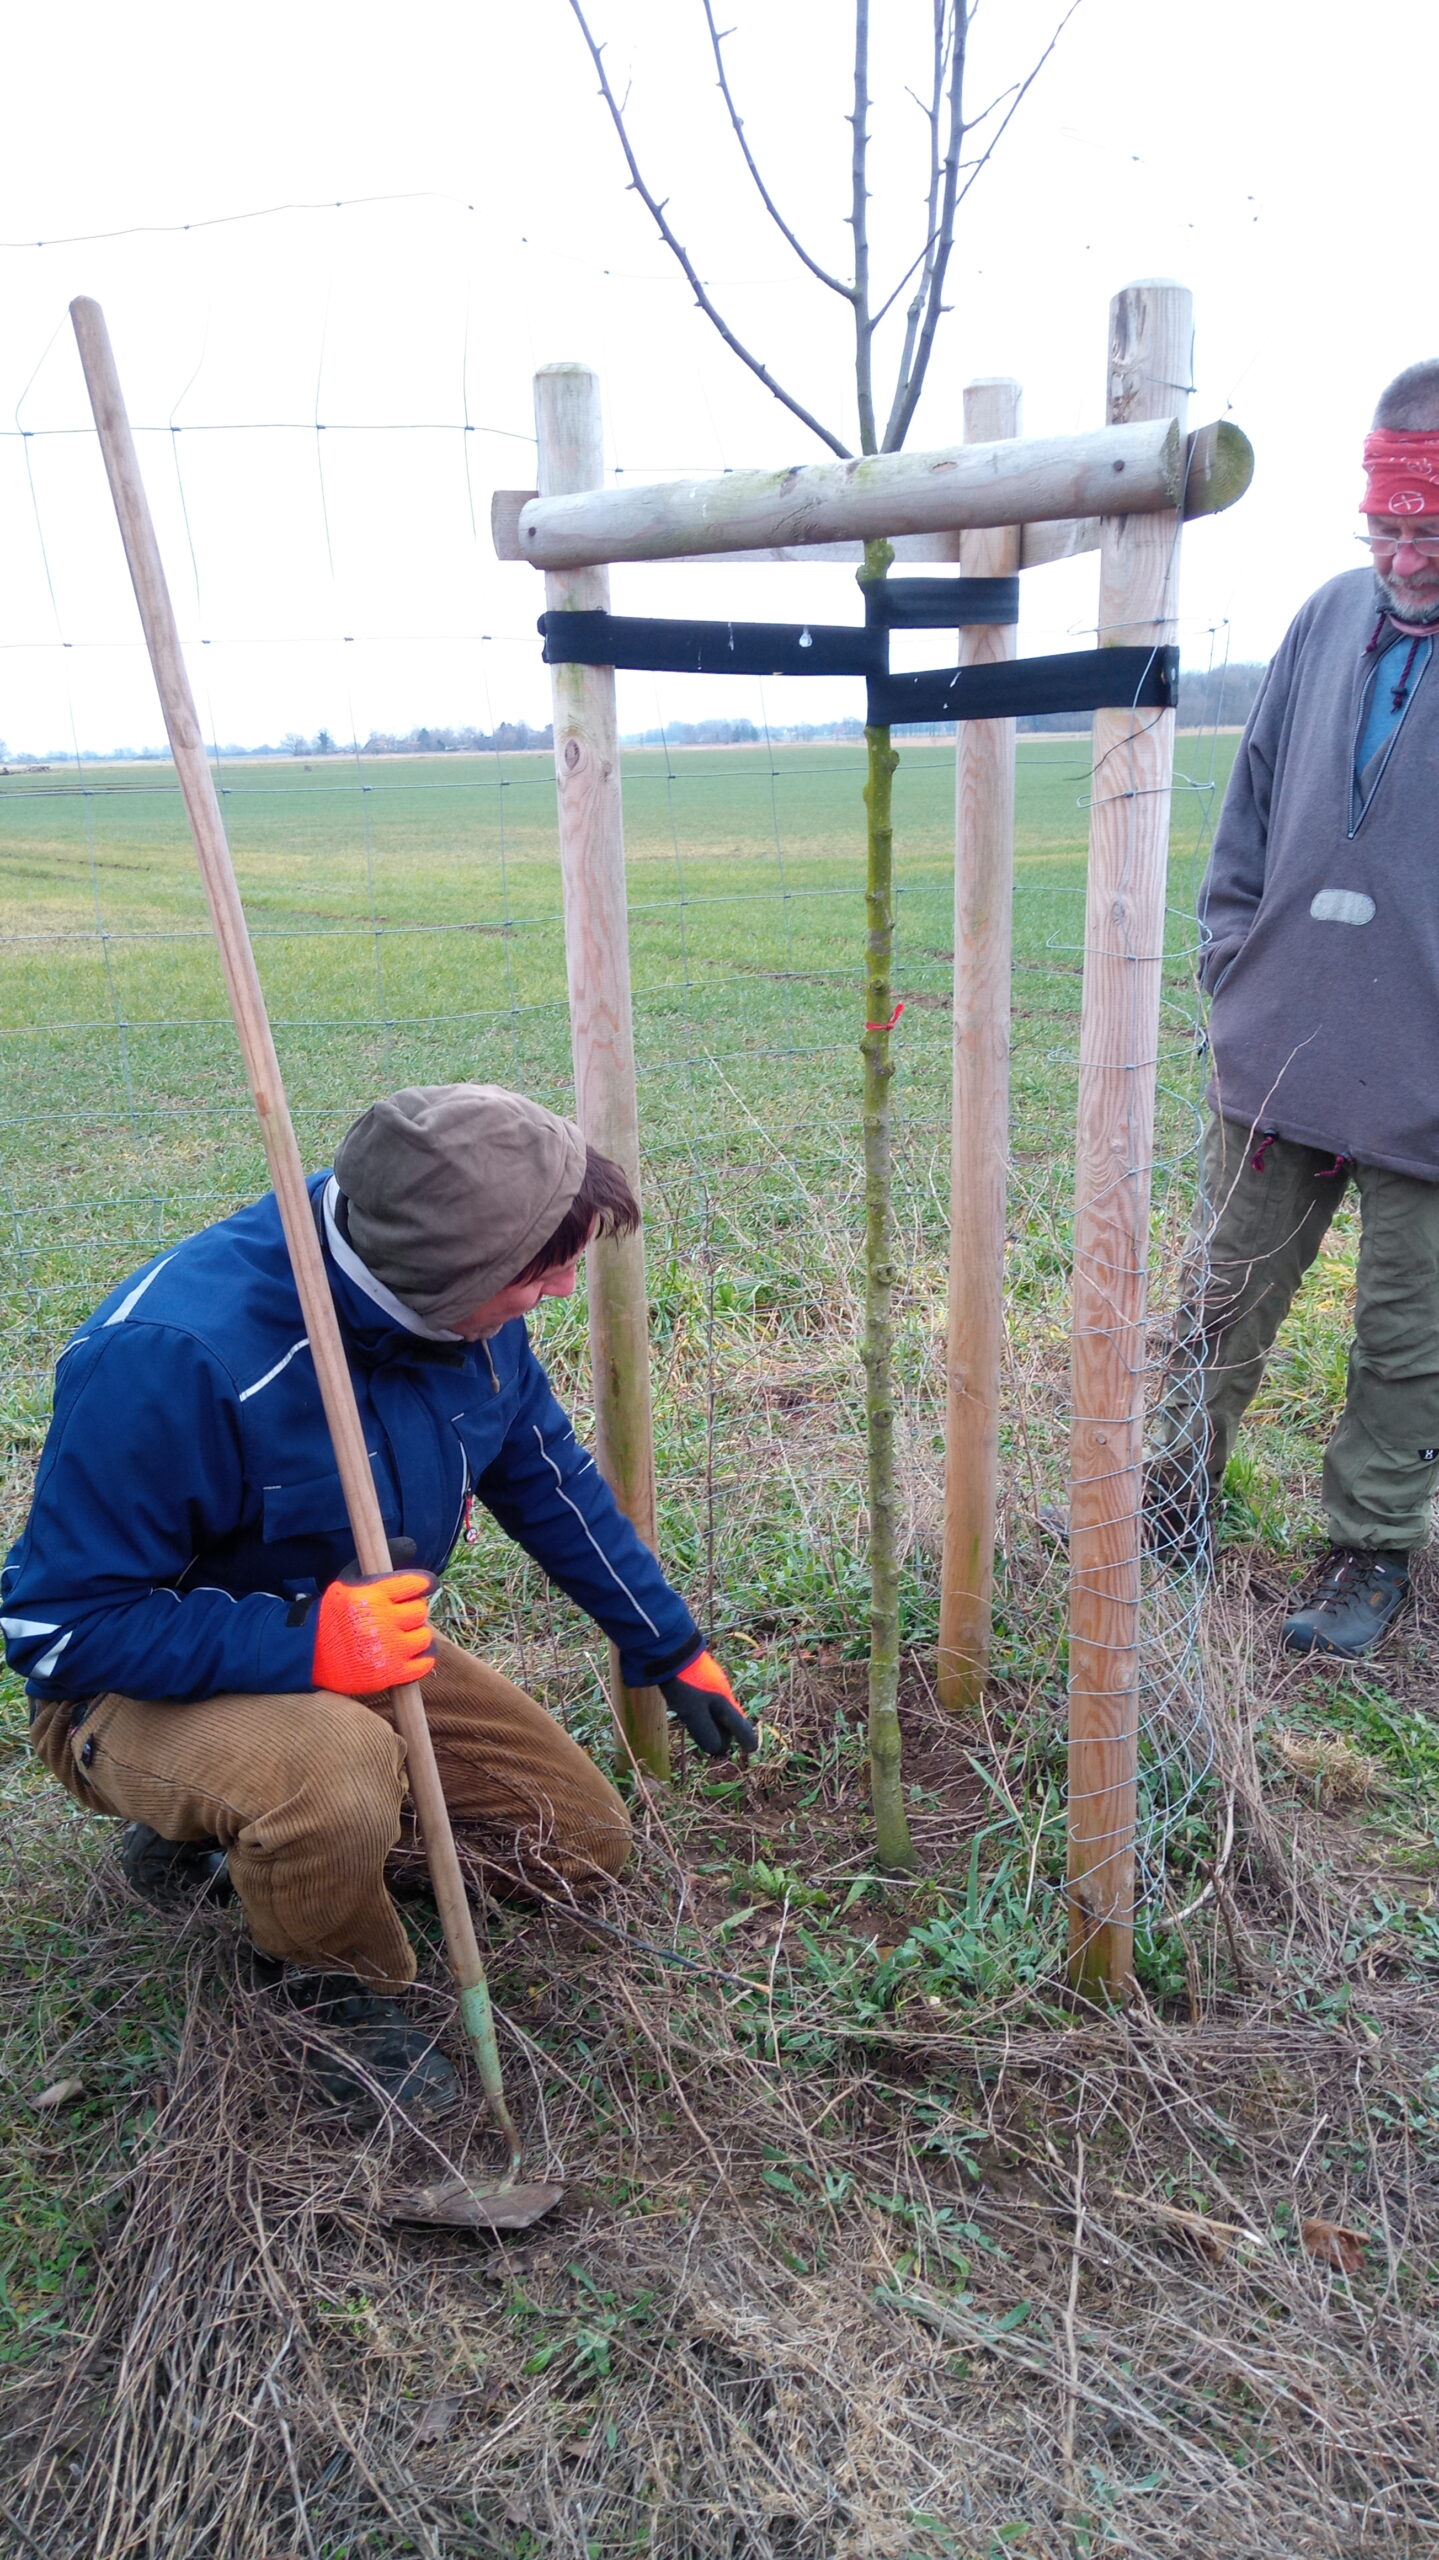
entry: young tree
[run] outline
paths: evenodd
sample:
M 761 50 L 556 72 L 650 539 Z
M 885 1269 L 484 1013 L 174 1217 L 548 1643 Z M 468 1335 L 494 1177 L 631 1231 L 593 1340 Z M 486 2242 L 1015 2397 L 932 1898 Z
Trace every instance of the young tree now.
M 975 117 L 966 117 L 967 43 L 977 0 L 931 0 L 926 93 L 907 92 L 920 110 L 922 223 L 914 255 L 887 293 L 878 291 L 870 271 L 871 0 L 853 0 L 853 78 L 849 167 L 851 253 L 847 274 L 836 273 L 813 255 L 781 208 L 754 153 L 730 80 L 712 0 L 700 0 L 718 85 L 745 171 L 769 219 L 818 286 L 850 306 L 856 419 L 850 434 L 823 420 L 743 342 L 718 305 L 661 198 L 646 178 L 583 0 L 568 0 L 591 57 L 634 189 L 706 316 L 737 360 L 833 454 L 892 452 L 903 446 L 924 388 L 940 323 L 958 213 L 1078 6 L 1070 0 L 1030 71 Z M 903 1795 L 898 1714 L 898 1557 L 892 1370 L 893 1231 L 890 1122 L 893 934 L 892 783 L 898 760 L 888 727 L 866 727 L 867 868 L 863 1126 L 866 1187 L 866 1312 L 863 1357 L 866 1372 L 871 1585 L 869 1707 L 871 1786 L 880 1862 L 896 1869 L 914 1863 Z M 890 319 L 899 338 L 886 405 L 876 380 L 878 334 Z M 894 556 L 888 542 L 866 543 L 860 586 L 884 579 Z

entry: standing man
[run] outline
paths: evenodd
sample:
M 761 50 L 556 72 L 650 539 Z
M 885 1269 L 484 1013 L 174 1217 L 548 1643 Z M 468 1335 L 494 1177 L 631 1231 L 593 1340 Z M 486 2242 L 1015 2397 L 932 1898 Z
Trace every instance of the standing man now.
M 1270 667 L 1237 755 L 1200 901 L 1214 1068 L 1205 1161 L 1209 1272 L 1194 1324 L 1203 1365 L 1203 1414 L 1197 1423 L 1177 1375 L 1159 1417 L 1149 1484 L 1150 1532 L 1170 1547 L 1203 1536 L 1237 1427 L 1259 1384 L 1274 1336 L 1350 1185 L 1359 1197 L 1362 1231 L 1345 1410 L 1324 1456 L 1323 1495 L 1331 1541 L 1311 1598 L 1285 1622 L 1286 1648 L 1360 1658 L 1378 1643 L 1408 1595 L 1411 1554 L 1425 1542 L 1439 1459 L 1439 674 L 1432 665 L 1439 624 L 1439 360 L 1413 365 L 1383 392 L 1364 449 L 1363 540 L 1372 561 L 1332 580 L 1303 606 Z
M 501 1886 L 586 1895 L 620 1873 L 629 1851 L 629 1818 L 611 1783 L 531 1697 L 430 1628 L 427 1605 L 477 1498 L 618 1646 L 626 1682 L 657 1685 L 702 1752 L 718 1757 L 758 1740 L 690 1616 L 577 1440 L 532 1350 L 523 1318 L 543 1299 L 573 1292 L 578 1258 L 594 1234 L 633 1232 L 640 1212 L 621 1169 L 588 1147 L 575 1124 L 496 1086 L 465 1084 L 402 1090 L 365 1112 L 309 1189 L 395 1566 L 367 1580 L 354 1572 L 345 1507 L 273 1194 L 161 1256 L 109 1296 L 64 1348 L 29 1521 L 5 1566 L 0 1629 L 31 1694 L 34 1749 L 81 1806 L 128 1823 L 122 1862 L 138 1891 L 170 1904 L 218 1883 L 238 1896 L 264 1979 L 322 2023 L 342 2050 L 320 2077 L 341 2104 L 356 2102 L 366 2079 L 409 2104 L 446 2104 L 455 2087 L 448 2064 L 384 1993 L 412 1980 L 416 1963 L 385 1877 L 406 1825 L 404 1753 L 389 1706 L 391 1685 L 419 1678 L 456 1834 Z

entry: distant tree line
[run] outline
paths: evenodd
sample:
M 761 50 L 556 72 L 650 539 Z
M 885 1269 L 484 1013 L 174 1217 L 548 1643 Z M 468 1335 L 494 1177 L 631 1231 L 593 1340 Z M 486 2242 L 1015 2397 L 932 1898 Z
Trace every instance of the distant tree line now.
M 374 731 L 363 741 L 337 739 L 324 728 L 312 736 L 289 731 L 277 745 L 220 744 L 213 752 L 223 761 L 279 756 L 294 758 L 390 754 L 437 754 L 449 752 L 512 752 L 552 748 L 552 726 L 534 727 L 524 722 L 501 722 L 493 732 L 473 727 L 418 727 L 403 735 Z M 9 766 L 16 769 L 73 764 L 171 760 L 168 746 L 151 746 L 76 751 L 68 746 L 51 750 L 45 758 L 19 750 L 8 757 Z M 0 764 L 7 762 L 5 744 L 0 740 Z
M 863 739 L 863 724 L 858 718 L 760 728 L 750 719 L 714 719 L 672 723 L 630 734 L 623 743 L 634 745 L 706 746 L 762 743 L 763 738 L 785 743 L 818 741 L 857 742 Z M 1266 671 L 1263 662 L 1244 662 L 1213 669 L 1181 671 L 1178 715 L 1181 728 L 1200 729 L 1244 726 Z M 1021 734 L 1086 733 L 1092 725 L 1091 713 L 1058 713 L 1025 715 L 1016 723 Z M 953 723 L 901 724 L 907 736 L 949 736 Z
M 1204 670 L 1181 669 L 1178 718 L 1180 728 L 1197 729 L 1242 727 L 1249 717 L 1266 670 L 1262 662 L 1241 662 Z M 1017 722 L 1021 733 L 1085 732 L 1092 726 L 1092 714 L 1057 713 L 1027 715 Z
M 46 771 L 76 763 L 102 763 L 144 761 L 170 762 L 169 746 L 143 748 L 121 747 L 110 750 L 76 749 L 69 745 L 58 747 L 42 755 L 29 751 L 9 751 L 0 740 L 0 768 L 7 771 L 40 770 Z
M 552 748 L 554 731 L 550 723 L 538 728 L 522 722 L 501 722 L 492 732 L 474 727 L 418 727 L 403 735 L 372 731 L 359 748 L 362 754 L 435 754 L 453 752 L 514 752 Z M 326 752 L 316 744 L 309 752 Z
M 676 721 L 625 735 L 622 744 L 642 746 L 654 745 L 691 746 L 758 744 L 765 742 L 862 741 L 864 724 L 857 718 L 787 725 L 770 724 L 763 730 L 749 718 L 714 718 L 690 722 Z
M 222 744 L 216 751 L 224 761 L 278 755 L 308 759 L 336 755 L 384 755 L 538 751 L 553 747 L 553 727 L 506 721 L 489 731 L 470 726 L 419 726 L 403 734 L 372 731 L 364 741 L 340 740 L 323 728 L 312 736 L 289 731 L 277 746 Z M 626 736 L 625 745 L 719 746 L 828 741 L 853 743 L 863 740 L 863 724 L 857 717 L 761 728 L 751 718 L 715 718 L 655 726 Z M 1247 721 L 1266 670 L 1262 662 L 1241 662 L 1213 669 L 1181 671 L 1178 725 L 1190 729 L 1240 727 Z M 1090 728 L 1092 714 L 1062 713 L 1027 715 L 1016 724 L 1022 733 L 1082 733 Z M 169 747 L 119 747 L 107 751 L 81 750 L 80 762 L 169 761 Z M 0 740 L 0 764 L 15 768 L 70 765 L 77 760 L 73 748 L 58 748 L 43 757 L 19 750 L 9 754 Z M 906 735 L 948 736 L 953 724 L 903 724 Z
M 550 724 L 538 729 L 523 721 L 501 723 L 492 731 L 470 726 L 419 726 L 403 734 L 372 730 L 364 740 L 337 740 L 324 728 L 310 738 L 295 732 L 285 734 L 278 749 L 264 747 L 246 752 L 310 758 L 333 755 L 423 754 L 428 755 L 456 752 L 509 752 L 550 748 L 554 741 Z
M 1240 662 L 1211 669 L 1180 671 L 1179 724 L 1193 728 L 1242 726 L 1247 722 L 1267 670 L 1264 662 Z
M 697 721 L 678 721 L 632 733 L 627 732 L 623 744 L 644 746 L 669 744 L 687 746 L 759 744 L 764 733 L 748 718 L 711 718 Z M 787 732 L 770 731 L 771 736 L 791 734 Z

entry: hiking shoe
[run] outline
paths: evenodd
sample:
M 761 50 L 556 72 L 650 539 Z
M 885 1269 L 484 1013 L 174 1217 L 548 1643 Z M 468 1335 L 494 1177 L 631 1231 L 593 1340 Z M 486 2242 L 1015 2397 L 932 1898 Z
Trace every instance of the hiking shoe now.
M 1314 1599 L 1287 1618 L 1283 1632 L 1284 1650 L 1359 1659 L 1373 1651 L 1399 1611 L 1410 1589 L 1407 1553 L 1335 1547 L 1324 1561 Z
M 124 1827 L 119 1863 L 128 1882 L 140 1896 L 163 1911 L 181 1911 L 203 1900 L 215 1907 L 230 1903 L 235 1895 L 225 1856 L 216 1843 L 168 1841 L 145 1823 L 131 1822 Z
M 304 2065 L 306 2077 L 327 2106 L 356 2124 L 378 2121 L 388 2101 L 413 2116 L 433 2117 L 457 2103 L 460 2092 L 458 2077 L 427 2031 L 392 2000 L 377 1995 L 353 1974 L 308 1972 L 285 1967 L 276 1986 L 277 1996 L 297 2013 L 304 2027 L 318 2032 L 306 2038 Z

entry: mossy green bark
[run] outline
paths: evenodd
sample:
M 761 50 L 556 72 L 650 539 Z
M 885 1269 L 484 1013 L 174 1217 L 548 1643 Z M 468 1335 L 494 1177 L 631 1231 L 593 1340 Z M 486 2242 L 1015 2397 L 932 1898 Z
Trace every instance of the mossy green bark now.
M 1191 462 L 1184 494 L 1184 514 L 1186 521 L 1226 510 L 1245 494 L 1252 482 L 1255 456 L 1251 442 L 1232 420 L 1221 419 L 1189 439 Z M 1202 456 L 1202 471 L 1195 471 L 1194 457 Z
M 893 1005 L 893 862 L 892 779 L 899 760 L 888 727 L 867 727 L 866 985 L 863 1112 L 866 1214 L 864 1363 L 866 1383 L 871 1584 L 868 1741 L 877 1855 L 882 1867 L 912 1869 L 914 1856 L 904 1803 L 897 1697 L 899 1654 L 897 1513 L 892 1365 L 893 1222 L 889 1093 L 893 1076 L 890 1022 Z M 860 586 L 884 579 L 894 555 L 887 541 L 867 542 Z

